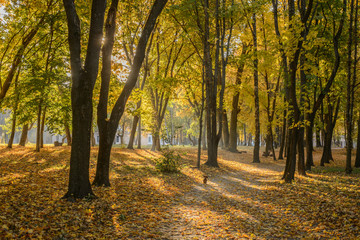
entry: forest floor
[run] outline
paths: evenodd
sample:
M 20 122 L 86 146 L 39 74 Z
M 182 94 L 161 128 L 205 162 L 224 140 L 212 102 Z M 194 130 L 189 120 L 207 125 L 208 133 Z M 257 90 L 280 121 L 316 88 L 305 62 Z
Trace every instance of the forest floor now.
M 190 239 L 360 239 L 360 172 L 357 168 L 351 176 L 344 173 L 345 149 L 334 149 L 333 154 L 335 161 L 325 167 L 314 167 L 307 177 L 297 176 L 293 184 L 287 184 L 281 181 L 285 160 L 273 161 L 271 157 L 261 157 L 261 164 L 252 164 L 252 148 L 240 147 L 245 153 L 231 153 L 223 150 L 219 151 L 219 169 L 202 166 L 200 170 L 194 168 L 197 150 L 192 147 L 180 147 L 175 149 L 182 157 L 182 167 L 180 173 L 162 174 L 155 167 L 155 162 L 161 155 L 146 149 L 134 150 L 113 148 L 111 168 L 111 187 L 107 188 L 93 187 L 93 191 L 99 198 L 94 200 L 79 200 L 73 203 L 60 199 L 66 192 L 68 178 L 70 147 L 46 147 L 39 153 L 34 152 L 34 148 L 16 146 L 12 150 L 2 146 L 0 152 L 0 239 Z M 93 180 L 98 149 L 93 147 L 91 155 L 91 164 L 90 175 Z M 318 149 L 314 152 L 315 165 L 319 165 L 322 150 Z M 203 184 L 203 175 L 209 176 L 207 184 Z M 202 156 L 203 163 L 206 159 L 205 153 Z

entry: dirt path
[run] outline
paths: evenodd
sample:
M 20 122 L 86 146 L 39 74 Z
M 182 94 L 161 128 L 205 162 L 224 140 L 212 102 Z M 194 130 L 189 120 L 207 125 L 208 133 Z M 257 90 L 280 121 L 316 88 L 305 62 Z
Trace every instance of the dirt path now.
M 282 170 L 282 163 L 277 164 L 271 163 L 265 163 L 261 165 L 249 163 L 250 154 L 243 154 L 239 159 L 239 154 L 233 154 L 233 161 L 220 161 L 224 164 L 236 165 L 237 171 L 231 170 L 221 172 L 209 177 L 207 184 L 197 184 L 189 191 L 182 196 L 177 198 L 171 211 L 173 219 L 172 223 L 167 226 L 163 226 L 164 238 L 167 239 L 234 239 L 251 238 L 255 228 L 267 230 L 275 228 L 271 222 L 265 222 L 258 218 L 259 210 L 263 208 L 263 193 L 276 181 L 278 181 Z M 266 172 L 263 168 L 267 168 Z

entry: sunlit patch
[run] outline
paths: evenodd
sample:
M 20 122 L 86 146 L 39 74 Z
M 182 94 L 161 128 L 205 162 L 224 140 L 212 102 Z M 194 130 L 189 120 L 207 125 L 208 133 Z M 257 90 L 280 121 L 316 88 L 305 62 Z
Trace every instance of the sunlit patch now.
M 56 165 L 52 166 L 48 168 L 44 169 L 40 171 L 39 170 L 39 174 L 43 174 L 50 173 L 62 170 L 67 166 L 64 165 Z

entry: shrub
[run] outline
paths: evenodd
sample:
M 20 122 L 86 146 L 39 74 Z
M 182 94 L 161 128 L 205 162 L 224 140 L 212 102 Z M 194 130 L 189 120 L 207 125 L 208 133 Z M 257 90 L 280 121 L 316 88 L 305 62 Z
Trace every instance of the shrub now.
M 181 158 L 179 154 L 174 153 L 174 151 L 172 150 L 164 150 L 163 153 L 163 157 L 160 158 L 156 160 L 156 169 L 157 169 L 161 172 L 171 173 L 180 171 L 180 162 Z

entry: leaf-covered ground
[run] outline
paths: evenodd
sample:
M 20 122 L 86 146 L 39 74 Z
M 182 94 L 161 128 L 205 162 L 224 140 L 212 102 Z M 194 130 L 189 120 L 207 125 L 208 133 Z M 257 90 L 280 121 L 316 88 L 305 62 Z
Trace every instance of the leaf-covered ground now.
M 114 148 L 112 156 L 111 188 L 93 188 L 98 199 L 90 201 L 82 200 L 72 203 L 60 199 L 66 192 L 69 164 L 70 147 L 47 147 L 40 153 L 35 153 L 32 148 L 15 147 L 11 150 L 0 146 L 0 239 L 285 239 L 360 239 L 360 175 L 357 169 L 353 175 L 345 175 L 343 170 L 345 155 L 344 150 L 334 150 L 335 161 L 326 167 L 317 167 L 306 177 L 298 177 L 292 185 L 281 182 L 284 160 L 274 162 L 271 158 L 261 158 L 262 164 L 252 164 L 252 148 L 244 149 L 247 153 L 238 154 L 220 151 L 219 161 L 221 168 L 215 169 L 202 166 L 201 171 L 191 167 L 196 159 L 196 148 L 177 148 L 183 159 L 183 168 L 179 174 L 161 174 L 154 168 L 154 160 L 161 155 L 147 150 L 131 150 Z M 94 176 L 97 149 L 93 148 L 91 156 L 91 178 Z M 315 162 L 318 166 L 321 151 L 315 152 Z M 203 184 L 203 174 L 210 176 L 207 185 Z

